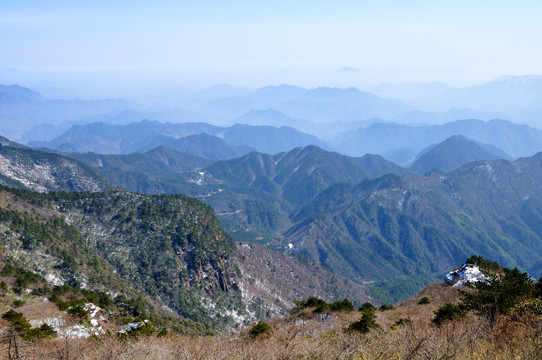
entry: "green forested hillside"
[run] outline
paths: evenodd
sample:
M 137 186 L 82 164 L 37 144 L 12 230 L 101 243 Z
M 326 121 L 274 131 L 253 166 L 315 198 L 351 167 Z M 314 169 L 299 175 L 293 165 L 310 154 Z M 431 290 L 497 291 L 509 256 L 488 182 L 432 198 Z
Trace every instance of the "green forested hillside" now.
M 130 296 L 143 295 L 156 313 L 164 312 L 160 308 L 166 305 L 174 314 L 209 326 L 230 325 L 243 319 L 244 309 L 237 284 L 238 275 L 228 260 L 235 246 L 231 238 L 222 231 L 212 209 L 197 200 L 182 195 L 162 196 L 139 195 L 126 192 L 74 193 L 59 193 L 41 194 L 2 187 L 0 198 L 0 216 L 2 263 L 11 262 L 47 277 L 55 278 L 64 283 Z
M 240 240 L 254 241 L 257 237 L 267 240 L 280 238 L 279 232 L 291 225 L 288 217 L 294 209 L 328 187 L 339 182 L 356 183 L 365 178 L 384 175 L 388 173 L 403 174 L 405 170 L 377 155 L 367 155 L 362 158 L 353 158 L 326 151 L 312 145 L 273 155 L 252 152 L 237 159 L 216 162 L 197 171 L 174 172 L 158 171 L 154 167 L 169 169 L 176 168 L 165 165 L 159 161 L 145 160 L 150 154 L 136 154 L 117 156 L 109 156 L 85 154 L 70 154 L 102 172 L 118 185 L 129 190 L 147 193 L 184 193 L 197 198 L 209 204 L 215 209 L 227 231 Z
M 298 222 L 284 234 L 286 239 L 294 244 L 294 250 L 310 259 L 360 281 L 385 281 L 404 278 L 402 282 L 393 281 L 384 286 L 402 296 L 400 288 L 410 283 L 407 279 L 418 278 L 422 275 L 437 276 L 472 253 L 495 259 L 507 266 L 517 266 L 523 269 L 535 269 L 542 256 L 542 233 L 540 229 L 542 198 L 542 152 L 533 157 L 510 162 L 502 160 L 491 162 L 487 161 L 469 164 L 448 175 L 436 173 L 423 177 L 408 175 L 402 178 L 393 176 L 364 181 L 357 185 L 334 185 L 295 212 L 292 219 Z

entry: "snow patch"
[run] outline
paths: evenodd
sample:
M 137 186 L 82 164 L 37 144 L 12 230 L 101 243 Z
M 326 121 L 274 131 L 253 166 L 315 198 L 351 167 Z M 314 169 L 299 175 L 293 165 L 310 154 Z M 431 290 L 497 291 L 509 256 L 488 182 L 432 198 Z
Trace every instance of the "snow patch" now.
M 130 323 L 121 327 L 120 326 L 119 333 L 121 333 L 122 334 L 131 332 L 132 331 L 136 330 L 142 327 L 149 322 L 149 320 L 145 320 L 141 322 L 136 322 Z
M 445 276 L 445 283 L 449 284 L 453 284 L 453 287 L 463 286 L 463 285 L 476 283 L 477 282 L 487 282 L 487 278 L 480 270 L 478 266 L 471 264 L 464 264 L 457 269 L 452 271 Z
M 46 324 L 52 327 L 55 331 L 59 332 L 60 329 L 64 326 L 65 326 L 65 320 L 61 318 L 57 317 L 47 317 L 49 318 L 38 319 L 34 319 L 29 321 L 30 325 L 34 328 L 40 327 L 41 325 Z
M 91 336 L 97 336 L 105 334 L 105 332 L 101 326 L 94 326 L 93 324 L 83 323 L 79 323 L 61 330 L 58 334 L 58 338 L 74 338 L 85 339 Z
M 60 286 L 64 285 L 64 281 L 55 275 L 53 274 L 46 274 L 44 278 L 50 284 L 56 286 Z

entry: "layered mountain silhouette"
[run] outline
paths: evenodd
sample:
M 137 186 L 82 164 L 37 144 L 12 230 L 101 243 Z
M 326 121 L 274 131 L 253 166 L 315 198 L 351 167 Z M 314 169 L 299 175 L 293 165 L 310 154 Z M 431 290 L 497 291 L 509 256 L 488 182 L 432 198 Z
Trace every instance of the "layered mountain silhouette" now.
M 441 143 L 429 147 L 421 151 L 416 160 L 408 169 L 416 174 L 421 175 L 436 169 L 448 173 L 466 164 L 477 161 L 486 160 L 496 160 L 501 159 L 512 160 L 511 157 L 496 147 L 478 142 L 473 141 L 461 135 L 454 135 Z
M 443 141 L 453 135 L 462 135 L 473 140 L 496 146 L 514 158 L 522 156 L 530 156 L 542 150 L 542 130 L 537 129 L 524 125 L 515 124 L 505 120 L 496 119 L 486 122 L 480 120 L 469 119 L 455 121 L 441 125 L 423 126 L 415 126 L 390 123 L 376 123 L 364 128 L 338 136 L 339 142 L 333 143 L 338 152 L 353 156 L 360 156 L 366 153 L 375 153 L 384 154 L 392 150 L 401 149 L 406 149 L 417 153 L 426 147 Z
M 69 152 L 90 152 L 106 154 L 125 154 L 138 151 L 144 152 L 160 145 L 164 145 L 179 151 L 214 160 L 238 157 L 254 149 L 261 152 L 273 154 L 290 150 L 296 147 L 314 145 L 330 148 L 327 144 L 316 137 L 288 127 L 256 126 L 237 124 L 230 127 L 220 127 L 204 123 L 186 123 L 180 124 L 162 123 L 155 121 L 142 121 L 125 125 L 111 125 L 103 123 L 93 123 L 85 125 L 74 125 L 62 135 L 48 142 L 34 142 L 29 145 L 49 148 Z
M 42 123 L 59 124 L 66 121 L 74 120 L 109 112 L 116 109 L 129 108 L 133 104 L 124 100 L 115 100 L 109 99 L 88 101 L 76 99 L 74 100 L 58 100 L 45 98 L 39 93 L 30 89 L 17 85 L 12 85 L 8 86 L 0 84 L 0 133 L 11 138 L 17 138 L 30 129 L 35 126 Z
M 225 160 L 239 157 L 246 154 L 251 151 L 254 151 L 254 148 L 247 146 L 235 146 L 228 143 L 223 139 L 215 136 L 204 133 L 195 135 L 191 135 L 177 139 L 165 136 L 159 136 L 149 143 L 144 146 L 141 150 L 145 150 L 148 148 L 153 148 L 157 146 L 165 146 L 180 152 L 191 154 L 203 158 L 211 160 Z

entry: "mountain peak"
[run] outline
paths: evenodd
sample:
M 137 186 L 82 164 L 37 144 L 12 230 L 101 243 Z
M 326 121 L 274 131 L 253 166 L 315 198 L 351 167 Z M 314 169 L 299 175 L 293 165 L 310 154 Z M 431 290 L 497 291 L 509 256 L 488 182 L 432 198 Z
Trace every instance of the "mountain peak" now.
M 501 150 L 494 146 L 474 141 L 462 135 L 456 134 L 448 138 L 439 144 L 430 146 L 420 152 L 418 158 L 409 169 L 413 172 L 420 175 L 424 174 L 435 169 L 445 172 L 450 172 L 470 162 L 485 160 L 509 159 L 510 157 Z

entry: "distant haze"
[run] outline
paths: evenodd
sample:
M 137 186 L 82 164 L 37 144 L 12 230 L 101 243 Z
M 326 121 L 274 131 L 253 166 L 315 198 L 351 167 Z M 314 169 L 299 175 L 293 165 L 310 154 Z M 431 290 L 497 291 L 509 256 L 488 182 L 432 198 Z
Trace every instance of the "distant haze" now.
M 38 89 L 48 97 L 112 97 L 177 92 L 224 83 L 254 88 L 287 83 L 308 87 L 331 86 L 368 88 L 383 82 L 444 82 L 456 86 L 472 85 L 488 81 L 503 75 L 542 74 L 542 21 L 542 1 L 456 1 L 452 2 L 408 1 L 276 1 L 272 2 L 235 0 L 198 2 L 169 0 L 153 2 L 97 1 L 90 2 L 36 1 L 1 1 L 0 31 L 3 35 L 0 45 L 0 84 L 16 83 Z

